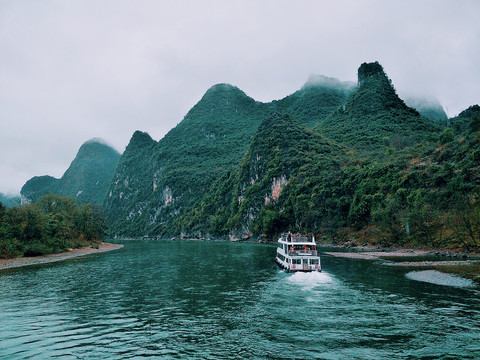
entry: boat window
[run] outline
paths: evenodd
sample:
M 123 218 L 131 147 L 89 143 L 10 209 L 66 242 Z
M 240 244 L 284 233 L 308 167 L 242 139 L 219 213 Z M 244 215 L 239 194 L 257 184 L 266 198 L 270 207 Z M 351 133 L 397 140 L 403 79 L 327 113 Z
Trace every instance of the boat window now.
M 319 260 L 317 259 L 311 259 L 310 261 L 312 265 L 318 265 L 319 264 Z

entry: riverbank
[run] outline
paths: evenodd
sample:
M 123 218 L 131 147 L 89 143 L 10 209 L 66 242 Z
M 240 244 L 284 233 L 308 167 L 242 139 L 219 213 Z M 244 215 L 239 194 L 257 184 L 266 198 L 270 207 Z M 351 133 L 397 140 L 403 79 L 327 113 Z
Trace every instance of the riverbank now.
M 77 249 L 73 249 L 69 251 L 60 253 L 34 257 L 25 257 L 10 259 L 0 259 L 0 271 L 2 270 L 21 267 L 28 266 L 51 263 L 56 262 L 63 261 L 74 258 L 99 253 L 116 250 L 124 247 L 124 245 L 118 244 L 106 243 L 102 242 L 97 249 L 92 247 Z
M 422 269 L 434 269 L 440 272 L 451 274 L 472 280 L 480 286 L 480 261 L 477 254 L 471 256 L 447 253 L 452 259 L 444 260 L 446 252 L 433 251 L 425 250 L 403 249 L 383 251 L 377 251 L 367 248 L 362 248 L 351 252 L 340 251 L 336 252 L 324 252 L 324 254 L 335 257 L 376 261 L 380 261 L 382 265 L 387 266 Z M 409 261 L 399 261 L 403 258 Z
M 476 256 L 472 255 L 468 256 L 466 255 L 452 254 L 448 253 L 452 260 L 440 260 L 440 256 L 445 257 L 446 252 L 441 252 L 428 250 L 406 249 L 401 249 L 382 251 L 376 251 L 373 249 L 363 247 L 361 248 L 356 248 L 355 250 L 346 252 L 347 251 L 324 252 L 326 255 L 345 258 L 371 260 L 382 260 L 385 265 L 394 266 L 433 266 L 444 265 L 448 266 L 455 265 L 471 265 L 480 264 L 480 259 Z M 439 257 L 439 259 L 417 261 L 415 258 L 423 258 L 425 257 Z M 399 258 L 408 258 L 414 259 L 411 261 L 398 261 Z M 394 262 L 390 261 L 392 259 L 398 259 Z
M 349 258 L 355 259 L 376 260 L 380 260 L 384 258 L 393 257 L 413 257 L 426 256 L 430 254 L 431 252 L 424 250 L 406 250 L 380 251 L 376 251 L 363 247 L 347 252 L 342 251 L 334 252 L 325 252 L 325 254 L 336 257 Z M 371 250 L 369 251 L 360 251 L 362 250 Z

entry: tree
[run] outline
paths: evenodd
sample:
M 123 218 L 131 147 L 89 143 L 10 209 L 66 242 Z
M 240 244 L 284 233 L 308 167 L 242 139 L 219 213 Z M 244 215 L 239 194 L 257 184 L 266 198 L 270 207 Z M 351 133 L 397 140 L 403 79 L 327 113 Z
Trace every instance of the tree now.
M 440 138 L 440 143 L 443 144 L 441 145 L 446 144 L 454 140 L 455 136 L 454 129 L 452 128 L 447 128 L 441 133 Z
M 456 237 L 467 251 L 471 250 L 480 251 L 480 197 L 478 193 L 470 196 L 457 197 L 454 209 L 450 214 L 449 222 L 449 226 L 453 231 Z

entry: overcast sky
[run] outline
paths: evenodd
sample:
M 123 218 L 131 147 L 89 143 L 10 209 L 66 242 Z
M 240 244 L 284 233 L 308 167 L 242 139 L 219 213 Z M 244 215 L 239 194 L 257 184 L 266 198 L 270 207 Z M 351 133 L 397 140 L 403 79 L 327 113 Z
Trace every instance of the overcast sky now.
M 19 193 L 21 187 L 30 177 L 47 174 L 60 178 L 83 142 L 93 137 L 101 137 L 122 153 L 135 129 L 146 131 L 157 141 L 180 121 L 211 85 L 222 82 L 236 85 L 254 99 L 264 102 L 282 98 L 300 88 L 310 74 L 320 74 L 354 82 L 361 62 L 380 61 L 402 98 L 411 94 L 437 97 L 451 117 L 480 100 L 480 0 L 412 0 L 392 1 L 384 0 L 230 1 L 57 0 L 0 0 L 0 193 Z

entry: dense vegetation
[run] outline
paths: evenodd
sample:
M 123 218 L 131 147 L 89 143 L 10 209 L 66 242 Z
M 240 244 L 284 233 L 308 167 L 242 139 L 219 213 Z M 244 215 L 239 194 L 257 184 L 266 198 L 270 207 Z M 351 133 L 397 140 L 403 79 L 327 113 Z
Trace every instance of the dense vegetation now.
M 476 105 L 453 120 L 453 123 L 468 123 L 468 131 L 456 131 L 452 128 L 448 128 L 439 133 L 437 143 L 422 142 L 412 147 L 392 153 L 383 159 L 373 158 L 363 160 L 359 169 L 349 178 L 353 180 L 352 202 L 349 211 L 349 220 L 345 225 L 350 226 L 359 231 L 366 231 L 368 239 L 391 245 L 414 245 L 434 247 L 452 247 L 478 250 L 480 245 L 480 205 L 479 201 L 480 177 L 480 135 L 479 131 L 480 109 Z M 478 109 L 475 115 L 472 109 Z M 467 121 L 467 114 L 472 115 Z
M 419 142 L 432 139 L 440 129 L 438 125 L 423 117 L 414 109 L 407 106 L 398 96 L 391 82 L 385 74 L 381 65 L 376 62 L 361 65 L 358 71 L 359 86 L 348 98 L 345 103 L 332 114 L 329 118 L 318 125 L 317 130 L 329 137 L 343 143 L 363 153 L 382 152 L 385 146 L 397 149 L 415 145 Z
M 448 247 L 478 249 L 480 244 L 479 185 L 479 152 L 480 108 L 474 105 L 453 119 L 444 120 L 441 110 L 422 107 L 422 113 L 432 115 L 427 118 L 401 100 L 379 63 L 369 63 L 359 67 L 357 86 L 327 78 L 311 81 L 299 91 L 281 100 L 266 104 L 258 103 L 233 86 L 222 84 L 212 87 L 178 126 L 157 143 L 144 133 L 136 132 L 120 161 L 105 204 L 113 235 L 187 236 L 244 238 L 265 236 L 272 239 L 279 232 L 289 230 L 314 233 L 327 241 L 349 241 L 377 243 L 382 245 Z
M 121 158 L 112 182 L 105 204 L 109 224 L 115 234 L 141 235 L 148 234 L 164 234 L 171 231 L 170 226 L 179 213 L 195 205 L 215 179 L 223 176 L 234 167 L 238 165 L 267 110 L 264 104 L 258 103 L 234 86 L 222 84 L 211 87 L 199 102 L 188 113 L 183 120 L 162 139 L 157 143 L 144 133 L 135 133 Z
M 71 196 L 81 203 L 90 203 L 98 206 L 102 205 L 120 157 L 118 152 L 98 139 L 93 139 L 84 143 L 80 148 L 74 160 L 61 178 L 57 179 L 48 175 L 44 176 L 37 176 L 29 180 L 21 189 L 21 194 L 29 201 L 37 201 L 43 196 L 50 193 L 67 196 Z
M 334 182 L 345 156 L 344 149 L 315 131 L 307 128 L 287 115 L 272 113 L 261 125 L 242 161 L 237 171 L 214 183 L 209 193 L 194 210 L 179 218 L 177 224 L 203 233 L 207 232 L 214 235 L 236 233 L 235 237 L 250 236 L 251 233 L 273 235 L 280 229 L 299 228 L 312 228 L 320 225 L 318 220 L 322 218 L 327 221 L 338 212 L 337 206 L 326 193 L 320 194 L 316 191 Z M 318 200 L 325 200 L 312 202 L 312 197 Z
M 319 81 L 310 81 L 300 90 L 284 99 L 266 104 L 257 102 L 235 87 L 227 84 L 218 84 L 209 89 L 199 102 L 190 110 L 181 123 L 157 143 L 148 136 L 150 149 L 146 149 L 137 139 L 139 134 L 135 133 L 121 159 L 105 203 L 108 221 L 114 234 L 127 235 L 161 235 L 175 233 L 184 226 L 178 225 L 178 218 L 196 206 L 207 193 L 212 184 L 236 171 L 262 121 L 273 111 L 288 112 L 300 122 L 312 126 L 322 120 L 343 102 L 354 87 L 351 83 L 342 83 L 335 79 L 323 78 Z
M 311 76 L 302 88 L 294 93 L 278 101 L 273 101 L 269 106 L 270 109 L 281 113 L 289 114 L 298 121 L 311 128 L 328 118 L 338 107 L 345 103 L 348 97 L 356 87 L 355 83 L 345 82 L 340 82 L 339 80 L 322 76 Z
M 64 251 L 70 248 L 75 248 L 89 246 L 97 244 L 105 234 L 105 223 L 100 208 L 90 205 L 78 205 L 73 198 L 54 195 L 46 195 L 37 202 L 8 209 L 0 203 L 0 258 L 9 258 L 21 256 L 35 256 Z

